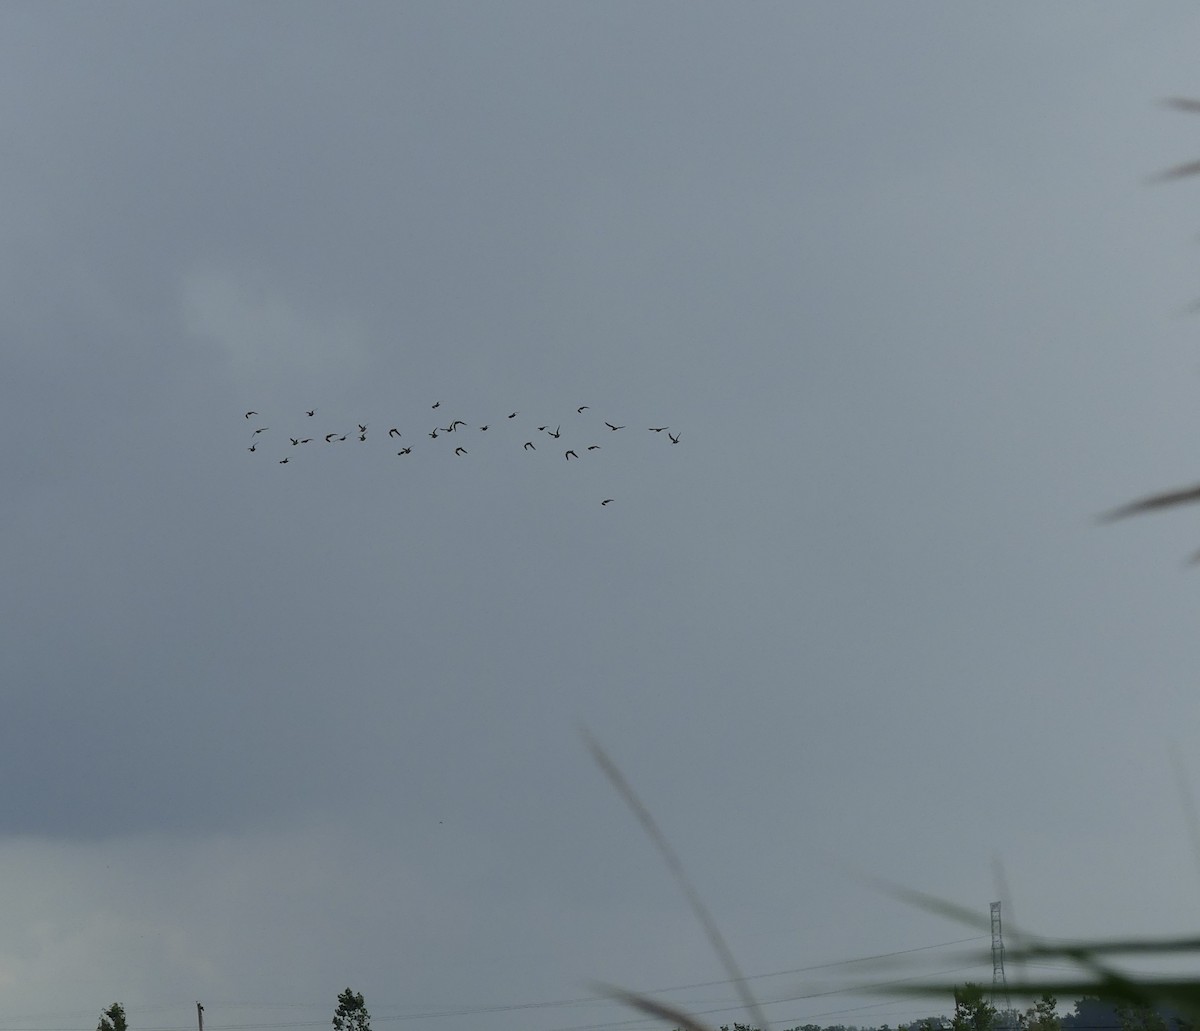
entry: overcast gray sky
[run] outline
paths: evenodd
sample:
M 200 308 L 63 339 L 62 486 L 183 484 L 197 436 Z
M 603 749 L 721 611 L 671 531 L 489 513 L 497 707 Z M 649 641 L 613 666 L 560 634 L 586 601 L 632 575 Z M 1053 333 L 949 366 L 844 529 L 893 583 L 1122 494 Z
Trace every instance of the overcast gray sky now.
M 990 966 L 953 943 L 978 933 L 895 901 L 865 880 L 877 876 L 987 912 L 1002 862 L 1011 924 L 1060 937 L 1194 931 L 1199 878 L 1171 768 L 1172 746 L 1197 785 L 1195 628 L 1200 522 L 1187 510 L 1098 528 L 1094 515 L 1138 495 L 1200 479 L 1195 442 L 1200 264 L 1198 184 L 1149 185 L 1154 172 L 1200 155 L 1200 118 L 1163 108 L 1164 97 L 1199 94 L 1200 13 L 1193 4 L 8 3 L 0 9 L 0 401 L 4 410 L 0 750 L 0 1029 L 92 1029 L 106 1004 L 123 1001 L 134 1029 L 190 1028 L 202 999 L 208 1029 L 326 1027 L 341 988 L 362 990 L 378 1029 L 525 1031 L 652 1026 L 592 992 L 596 981 L 661 992 L 718 1024 L 747 1019 L 679 889 L 581 741 L 585 726 L 606 746 L 671 838 L 774 1022 L 881 1024 L 951 1009 L 951 1003 L 864 995 L 863 986 L 923 971 L 990 981 Z M 912 949 L 905 964 L 817 966 Z

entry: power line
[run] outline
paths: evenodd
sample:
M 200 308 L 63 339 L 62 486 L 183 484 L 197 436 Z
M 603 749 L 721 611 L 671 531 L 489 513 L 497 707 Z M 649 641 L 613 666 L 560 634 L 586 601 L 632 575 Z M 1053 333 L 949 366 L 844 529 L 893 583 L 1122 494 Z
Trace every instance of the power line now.
M 591 995 L 575 998 L 513 1003 L 469 1005 L 373 1016 L 373 1023 L 390 1023 L 410 1020 L 559 1008 L 614 1003 L 606 995 Z M 885 960 L 904 955 L 976 942 L 987 937 L 981 935 L 927 945 L 746 976 L 743 981 L 754 981 Z M 215 1023 L 206 1019 L 204 1031 L 278 1031 L 289 1029 L 327 1027 L 328 1020 L 308 1020 L 232 1023 Z M 206 1016 L 223 1008 L 326 1008 L 325 1003 L 214 1002 L 210 1000 L 205 1009 Z M 655 995 L 735 984 L 737 979 L 720 979 L 651 989 L 644 992 Z M 90 1031 L 89 1027 L 77 1025 L 64 1027 L 27 1026 L 0 1024 L 0 1031 Z M 851 987 L 783 998 L 764 1005 L 857 990 Z M 15 1019 L 32 1022 L 54 1016 L 70 1017 L 79 1011 L 43 1015 L 27 1014 Z M 612 1028 L 648 1023 L 643 1019 L 585 1026 L 599 1028 Z M 194 1031 L 195 1024 L 170 1026 L 159 1025 L 151 1031 Z M 144 1006 L 143 1012 L 174 1009 L 171 1005 Z M 700 1011 L 704 1013 L 731 1012 L 742 1008 L 736 1007 Z
M 977 969 L 980 964 L 969 964 L 938 971 L 885 981 L 809 992 L 761 1002 L 762 1006 L 772 1006 L 784 1003 L 857 992 L 867 992 L 924 978 L 954 973 L 968 969 Z M 597 1023 L 554 1028 L 548 1031 L 607 1031 L 618 1028 L 630 1028 L 653 1025 L 655 1021 L 643 1017 L 622 1021 Z M 736 1005 L 689 1011 L 691 1016 L 698 1017 L 741 1011 L 744 1007 Z M 799 1026 L 803 1018 L 786 1018 L 775 1022 L 783 1026 Z M 891 1000 L 880 1005 L 892 1005 L 896 1000 Z

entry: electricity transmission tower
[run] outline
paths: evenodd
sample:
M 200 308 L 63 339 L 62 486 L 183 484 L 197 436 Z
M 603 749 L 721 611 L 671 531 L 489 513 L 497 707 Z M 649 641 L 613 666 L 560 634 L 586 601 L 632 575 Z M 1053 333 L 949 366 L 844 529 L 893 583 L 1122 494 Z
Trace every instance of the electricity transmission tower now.
M 1001 901 L 990 902 L 993 975 L 990 1003 L 994 1008 L 999 1009 L 998 1000 L 1002 1000 L 1004 1012 L 1011 1010 L 1011 1006 L 1004 968 L 1004 950 L 1001 921 Z

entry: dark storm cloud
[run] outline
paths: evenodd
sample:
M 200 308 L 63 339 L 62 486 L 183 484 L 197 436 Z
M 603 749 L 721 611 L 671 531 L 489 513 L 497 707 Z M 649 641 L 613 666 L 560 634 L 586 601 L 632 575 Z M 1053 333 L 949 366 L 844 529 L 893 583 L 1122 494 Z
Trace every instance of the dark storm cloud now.
M 891 908 L 841 877 L 848 863 L 982 907 L 996 849 L 1050 933 L 1096 928 L 1093 898 L 1155 930 L 1176 917 L 1174 857 L 1143 852 L 1176 814 L 1156 796 L 1152 751 L 1193 718 L 1187 581 L 1170 580 L 1169 521 L 1095 531 L 1093 513 L 1189 477 L 1191 328 L 1160 315 L 1193 295 L 1182 195 L 1144 191 L 1144 177 L 1195 155 L 1176 112 L 1154 112 L 1153 100 L 1186 92 L 1195 15 L 1186 7 L 1023 8 L 655 5 L 159 5 L 12 5 L 0 15 L 0 323 L 4 490 L 0 853 L 20 894 L 0 948 L 0 982 L 29 1013 L 60 997 L 86 1014 L 116 997 L 190 1021 L 202 990 L 215 1028 L 233 1023 L 232 1001 L 263 1003 L 262 1023 L 319 1017 L 349 979 L 381 1013 L 571 998 L 596 977 L 650 989 L 723 977 L 646 842 L 588 761 L 577 727 L 596 732 L 659 817 L 751 973 L 940 940 L 932 919 Z M 489 1021 L 562 1028 L 584 1020 L 570 1007 L 490 1014 Z M 770 1012 L 798 1024 L 831 1006 L 801 999 L 808 984 Z M 442 453 L 426 445 L 436 417 L 467 422 Z M 288 443 L 311 423 L 318 446 Z M 403 424 L 408 457 L 385 435 Z

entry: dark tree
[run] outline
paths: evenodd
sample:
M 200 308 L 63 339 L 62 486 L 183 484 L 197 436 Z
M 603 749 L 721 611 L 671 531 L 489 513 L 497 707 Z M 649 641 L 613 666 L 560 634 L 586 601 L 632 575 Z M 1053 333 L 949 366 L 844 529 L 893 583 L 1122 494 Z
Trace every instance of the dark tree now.
M 1097 1029 L 1118 1028 L 1120 1024 L 1111 1001 L 1094 996 L 1085 995 L 1074 1003 L 1074 1013 L 1062 1018 L 1062 1026 L 1070 1031 L 1093 1031 Z
M 123 1007 L 120 1003 L 115 1003 L 103 1012 L 97 1027 L 97 1031 L 127 1031 L 127 1025 L 125 1013 Z
M 969 982 L 954 990 L 955 1006 L 955 1013 L 951 1023 L 952 1031 L 993 1031 L 997 1011 L 986 999 L 982 988 L 977 984 Z
M 1062 1031 L 1063 1024 L 1056 1011 L 1057 1003 L 1055 996 L 1049 993 L 1044 993 L 1034 1006 L 1028 1009 L 1020 1016 L 1019 1025 L 1022 1031 Z
M 1116 1005 L 1115 1009 L 1122 1031 L 1166 1031 L 1166 1021 L 1151 1005 L 1122 1001 Z
M 370 1016 L 365 1006 L 362 993 L 355 993 L 348 986 L 338 997 L 338 1005 L 332 1020 L 333 1031 L 371 1031 L 370 1022 Z

